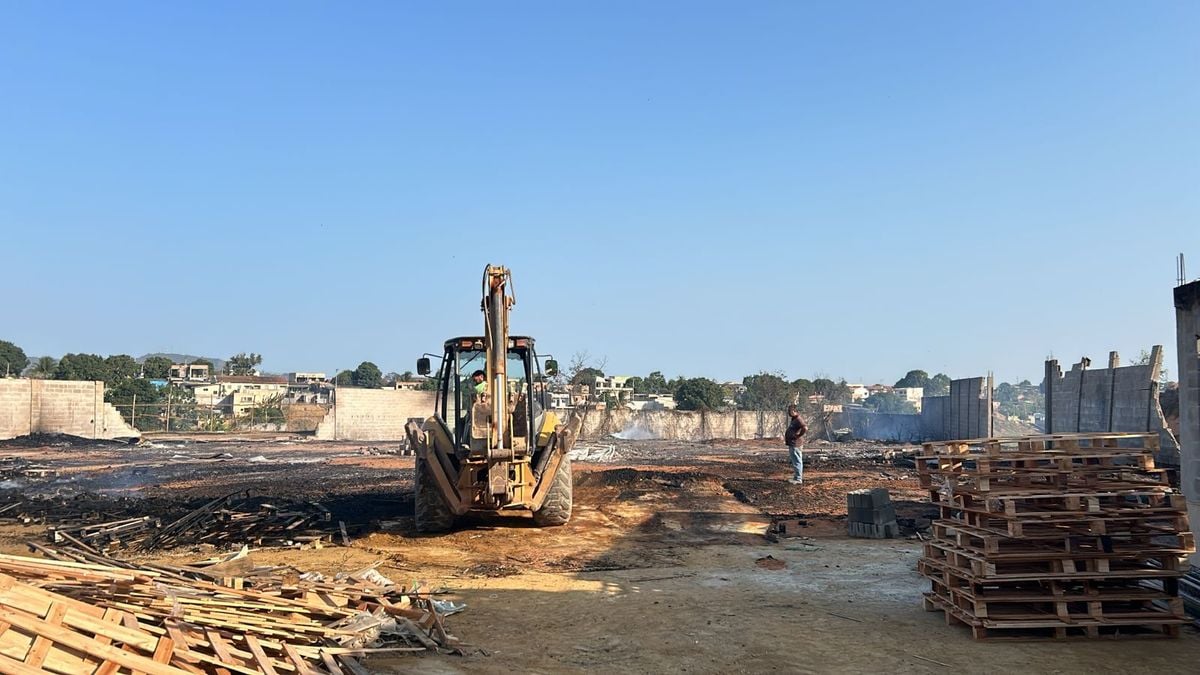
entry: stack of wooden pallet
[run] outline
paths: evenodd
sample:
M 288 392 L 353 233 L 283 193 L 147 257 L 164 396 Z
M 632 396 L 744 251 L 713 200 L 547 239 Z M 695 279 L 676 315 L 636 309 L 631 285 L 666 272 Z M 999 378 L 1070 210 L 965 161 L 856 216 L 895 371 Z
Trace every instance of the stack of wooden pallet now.
M 1154 466 L 1158 437 L 1153 434 L 1074 434 L 927 443 L 917 463 L 921 483 L 941 512 L 919 563 L 919 571 L 933 583 L 925 598 L 926 609 L 944 611 L 948 623 L 969 625 L 977 638 L 1176 636 L 1185 619 L 1177 581 L 1186 571 L 1185 559 L 1194 549 L 1183 497 L 1170 487 L 1167 472 Z
M 154 568 L 123 562 L 118 565 L 0 555 L 0 672 L 118 673 L 135 672 L 168 675 L 183 673 L 366 673 L 358 659 L 370 654 L 418 651 L 455 646 L 432 599 L 390 584 L 371 569 L 329 581 L 309 575 L 260 574 L 226 585 L 205 580 L 206 571 L 188 568 Z

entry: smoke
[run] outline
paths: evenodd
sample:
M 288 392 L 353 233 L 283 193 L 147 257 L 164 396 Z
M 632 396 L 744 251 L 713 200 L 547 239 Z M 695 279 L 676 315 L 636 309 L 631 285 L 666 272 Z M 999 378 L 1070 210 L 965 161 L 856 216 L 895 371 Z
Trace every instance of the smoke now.
M 623 440 L 654 440 L 659 437 L 654 432 L 642 425 L 641 421 L 635 421 L 621 431 L 611 434 L 612 437 Z

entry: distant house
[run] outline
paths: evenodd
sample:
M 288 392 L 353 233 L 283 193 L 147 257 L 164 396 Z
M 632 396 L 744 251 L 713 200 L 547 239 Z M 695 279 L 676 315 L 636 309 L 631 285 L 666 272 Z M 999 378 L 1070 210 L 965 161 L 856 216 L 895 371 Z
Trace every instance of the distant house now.
M 871 395 L 869 388 L 863 384 L 846 384 L 847 388 L 849 389 L 852 402 L 859 402 L 864 400 Z
M 673 396 L 669 394 L 634 394 L 632 399 L 625 405 L 632 410 L 673 410 L 677 406 Z
M 287 389 L 286 400 L 290 403 L 313 404 L 329 404 L 332 384 L 328 382 L 324 372 L 289 372 L 287 376 Z
M 325 372 L 292 372 L 287 374 L 287 380 L 290 385 L 303 385 L 320 383 L 324 383 L 327 378 Z
M 214 383 L 196 384 L 192 386 L 197 404 L 210 406 L 225 413 L 235 415 L 243 415 L 252 408 L 277 398 L 282 398 L 289 393 L 289 381 L 284 377 L 244 376 L 218 376 Z
M 552 391 L 550 394 L 550 398 L 549 405 L 552 410 L 567 410 L 572 408 L 571 394 L 568 392 L 556 392 Z
M 211 367 L 207 364 L 172 364 L 169 370 L 169 380 L 174 383 L 191 382 L 207 382 L 211 377 Z
M 596 377 L 594 384 L 594 394 L 596 398 L 601 400 L 610 394 L 617 402 L 631 400 L 633 393 L 633 388 L 626 383 L 633 376 L 607 376 L 605 377 Z
M 892 393 L 913 404 L 918 412 L 921 410 L 924 391 L 924 387 L 895 387 Z

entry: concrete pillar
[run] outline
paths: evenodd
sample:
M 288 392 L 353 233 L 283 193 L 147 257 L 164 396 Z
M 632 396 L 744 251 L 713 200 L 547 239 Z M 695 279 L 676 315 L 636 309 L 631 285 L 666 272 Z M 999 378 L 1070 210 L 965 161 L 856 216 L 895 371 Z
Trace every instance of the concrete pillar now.
M 1176 287 L 1174 291 L 1177 325 L 1177 345 L 1179 388 L 1180 467 L 1181 487 L 1187 501 L 1190 522 L 1193 533 L 1200 537 L 1200 281 Z M 1200 566 L 1200 554 L 1193 555 L 1192 566 Z

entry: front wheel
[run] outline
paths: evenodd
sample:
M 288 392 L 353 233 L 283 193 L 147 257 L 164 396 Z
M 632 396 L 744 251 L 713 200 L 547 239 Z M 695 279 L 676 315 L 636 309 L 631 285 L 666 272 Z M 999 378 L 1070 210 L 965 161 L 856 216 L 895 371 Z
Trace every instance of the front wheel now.
M 533 513 L 533 519 L 538 526 L 558 526 L 566 524 L 570 519 L 572 510 L 573 488 L 573 481 L 570 463 L 570 459 L 564 454 L 553 477 L 547 496 L 540 509 Z

